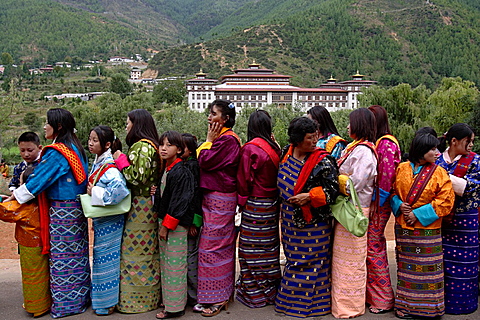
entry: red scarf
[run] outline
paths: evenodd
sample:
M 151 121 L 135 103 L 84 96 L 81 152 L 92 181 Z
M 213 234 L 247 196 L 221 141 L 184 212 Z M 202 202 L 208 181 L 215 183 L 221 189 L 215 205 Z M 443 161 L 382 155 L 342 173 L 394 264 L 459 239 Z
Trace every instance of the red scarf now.
M 463 178 L 466 174 L 470 165 L 474 159 L 476 153 L 470 151 L 468 155 L 462 155 L 457 164 L 454 170 L 453 175 L 457 177 Z
M 425 164 L 417 175 L 410 189 L 405 201 L 407 203 L 411 206 L 417 201 L 423 192 L 426 186 L 433 174 L 437 166 L 436 164 Z
M 257 137 L 246 143 L 245 145 L 250 144 L 252 144 L 260 148 L 264 151 L 265 151 L 272 161 L 277 168 L 279 167 L 280 158 L 279 156 L 271 146 L 268 142 L 261 138 Z
M 317 164 L 322 161 L 325 156 L 330 154 L 325 150 L 320 148 L 316 148 L 308 157 L 306 161 L 301 170 L 294 188 L 294 196 L 300 193 L 305 185 L 312 171 Z M 310 205 L 309 203 L 301 207 L 304 219 L 309 224 L 313 217 L 311 213 Z M 287 158 L 293 154 L 293 147 L 291 144 L 285 156 L 282 161 L 282 163 L 286 161 Z
M 50 254 L 50 245 L 49 222 L 49 212 L 50 204 L 45 191 L 37 196 L 39 208 L 40 228 L 40 235 L 42 246 L 42 254 Z M 68 148 L 65 144 L 61 143 L 56 143 L 44 147 L 42 151 L 42 157 L 48 148 L 52 148 L 58 151 L 65 157 L 69 164 L 72 170 L 74 176 L 78 184 L 83 183 L 87 178 L 87 176 L 82 163 L 80 159 L 76 153 L 72 150 Z

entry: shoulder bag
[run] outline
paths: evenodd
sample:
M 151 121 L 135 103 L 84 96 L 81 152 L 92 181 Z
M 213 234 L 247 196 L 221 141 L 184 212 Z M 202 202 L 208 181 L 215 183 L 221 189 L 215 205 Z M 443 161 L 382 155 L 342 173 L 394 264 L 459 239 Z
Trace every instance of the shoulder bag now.
M 109 216 L 123 214 L 129 212 L 131 207 L 131 191 L 121 202 L 115 205 L 99 206 L 95 206 L 91 205 L 91 196 L 87 194 L 80 195 L 80 199 L 84 215 L 88 218 L 96 218 Z M 95 185 L 106 170 L 108 170 L 107 165 L 108 167 L 109 163 L 105 163 L 98 171 L 92 184 Z
M 363 213 L 358 196 L 353 185 L 352 179 L 348 179 L 348 182 L 350 190 L 350 196 L 346 196 L 342 194 L 338 195 L 336 199 L 335 203 L 330 205 L 333 215 L 337 221 L 351 233 L 356 236 L 360 237 L 364 236 L 368 228 L 369 221 L 367 217 Z M 351 203 L 350 198 L 352 201 Z

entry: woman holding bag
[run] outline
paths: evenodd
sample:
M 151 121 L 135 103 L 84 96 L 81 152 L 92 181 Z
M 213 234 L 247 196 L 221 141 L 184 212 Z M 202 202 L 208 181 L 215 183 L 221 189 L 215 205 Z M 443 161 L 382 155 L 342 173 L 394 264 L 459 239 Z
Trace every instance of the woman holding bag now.
M 366 266 L 367 244 L 367 235 L 360 237 L 354 236 L 339 223 L 335 223 L 332 256 L 332 315 L 337 318 L 352 318 L 365 314 L 366 288 L 367 271 Z M 349 116 L 350 122 L 347 128 L 350 136 L 354 141 L 347 146 L 338 162 L 339 168 L 339 185 L 341 193 L 348 195 L 347 181 L 349 177 L 358 195 L 364 215 L 368 217 L 370 212 L 370 207 L 374 191 L 377 172 L 377 159 L 374 145 L 376 124 L 374 114 L 366 108 L 360 108 L 351 112 Z
M 107 315 L 112 314 L 118 302 L 120 273 L 120 250 L 125 218 L 123 214 L 93 218 L 94 241 L 92 275 L 92 308 L 97 315 Z M 130 193 L 126 186 L 126 181 L 115 165 L 112 155 L 112 151 L 121 150 L 121 142 L 115 138 L 113 130 L 109 127 L 101 125 L 92 129 L 89 136 L 88 145 L 89 151 L 96 156 L 90 172 L 89 181 L 87 192 L 91 197 L 91 205 L 104 206 L 119 204 Z
M 289 316 L 302 317 L 310 317 L 326 315 L 331 312 L 330 295 L 330 266 L 331 210 L 329 205 L 334 202 L 338 191 L 338 171 L 335 159 L 326 151 L 316 147 L 316 126 L 313 121 L 305 117 L 300 117 L 292 120 L 288 129 L 289 140 L 290 144 L 281 158 L 278 176 L 278 187 L 280 191 L 281 207 L 281 217 L 282 241 L 286 259 L 285 269 L 275 303 L 275 311 Z

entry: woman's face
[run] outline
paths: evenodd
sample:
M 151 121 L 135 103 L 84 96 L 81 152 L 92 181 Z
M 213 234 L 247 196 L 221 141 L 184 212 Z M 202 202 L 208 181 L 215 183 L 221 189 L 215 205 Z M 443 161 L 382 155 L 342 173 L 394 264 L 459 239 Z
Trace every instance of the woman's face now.
M 452 146 L 458 154 L 468 154 L 472 150 L 474 142 L 475 135 L 473 133 L 470 137 L 466 137 L 460 140 L 458 140 L 455 138 L 452 139 Z
M 47 121 L 44 126 L 45 138 L 51 140 L 55 139 L 56 135 L 54 134 L 54 130 L 52 126 Z
M 347 130 L 348 134 L 351 138 L 355 140 L 356 139 L 356 135 L 352 133 L 351 132 L 351 128 L 350 130 L 351 126 L 350 122 L 347 126 Z
M 130 132 L 133 127 L 133 124 L 128 116 L 127 115 L 127 120 L 126 129 L 127 135 Z
M 315 149 L 317 140 L 317 136 L 316 132 L 312 133 L 307 133 L 304 138 L 302 142 L 301 142 L 295 147 L 297 148 L 301 151 L 306 153 L 311 152 L 313 152 Z
M 98 135 L 93 129 L 90 133 L 88 141 L 88 144 L 89 152 L 93 154 L 100 155 L 104 152 L 103 151 L 99 140 Z
M 214 105 L 210 111 L 210 113 L 208 117 L 208 122 L 210 125 L 216 122 L 222 125 L 223 127 L 224 123 L 225 125 L 226 119 L 223 118 L 223 115 L 219 108 L 218 109 L 216 105 Z
M 435 163 L 439 156 L 439 153 L 437 147 L 435 146 L 426 153 L 423 158 L 424 161 L 420 161 L 420 164 L 423 164 L 427 162 L 430 163 Z

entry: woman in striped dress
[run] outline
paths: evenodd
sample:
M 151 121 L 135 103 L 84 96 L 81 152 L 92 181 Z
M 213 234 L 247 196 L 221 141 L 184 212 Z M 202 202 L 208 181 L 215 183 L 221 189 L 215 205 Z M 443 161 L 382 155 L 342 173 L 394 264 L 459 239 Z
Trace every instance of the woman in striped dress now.
M 286 258 L 286 264 L 280 287 L 275 302 L 275 311 L 291 316 L 300 317 L 310 317 L 326 315 L 331 312 L 330 293 L 330 267 L 331 211 L 329 204 L 334 203 L 338 190 L 338 171 L 335 159 L 324 150 L 316 147 L 316 126 L 313 121 L 305 117 L 292 119 L 288 129 L 289 140 L 290 144 L 283 155 L 280 165 L 278 176 L 278 186 L 280 191 L 282 224 L 282 241 Z
M 240 163 L 237 175 L 238 204 L 242 209 L 242 220 L 240 228 L 239 249 L 240 274 L 236 285 L 237 299 L 248 307 L 261 307 L 274 303 L 278 285 L 281 278 L 279 259 L 280 246 L 278 230 L 278 220 L 279 216 L 277 201 L 278 194 L 277 183 L 277 177 L 279 161 L 280 149 L 272 138 L 272 128 L 271 119 L 267 111 L 259 110 L 251 113 L 248 124 L 248 141 L 242 148 L 240 154 Z
M 125 218 L 123 214 L 93 218 L 94 241 L 92 273 L 92 308 L 97 315 L 107 315 L 112 314 L 119 298 L 120 265 L 120 250 Z M 111 151 L 121 150 L 121 144 L 110 127 L 101 125 L 92 129 L 88 142 L 89 151 L 96 156 L 92 167 L 90 171 L 89 184 L 87 188 L 87 193 L 92 196 L 91 201 L 92 205 L 105 206 L 118 204 L 129 194 L 124 177 L 115 166 Z M 93 185 L 96 179 L 97 183 Z
M 444 297 L 444 274 L 441 227 L 443 218 L 450 213 L 454 203 L 454 193 L 451 181 L 446 171 L 434 163 L 438 156 L 438 139 L 430 134 L 417 134 L 413 140 L 409 152 L 409 161 L 399 164 L 394 185 L 394 196 L 391 201 L 392 210 L 396 218 L 395 230 L 396 238 L 397 268 L 397 290 L 395 298 L 395 305 L 396 317 L 404 319 L 414 319 L 418 317 L 438 318 L 443 315 L 445 310 Z
M 453 216 L 451 220 L 444 221 L 442 229 L 445 271 L 445 313 L 450 314 L 467 314 L 476 311 L 478 307 L 478 271 L 479 249 L 478 228 L 479 224 L 478 217 L 478 209 L 480 205 L 480 156 L 471 151 L 475 136 L 471 128 L 467 124 L 457 123 L 450 128 L 443 139 L 450 146 L 440 156 L 436 163 L 449 173 L 455 193 L 455 207 L 452 212 Z M 442 150 L 446 147 L 444 142 Z

